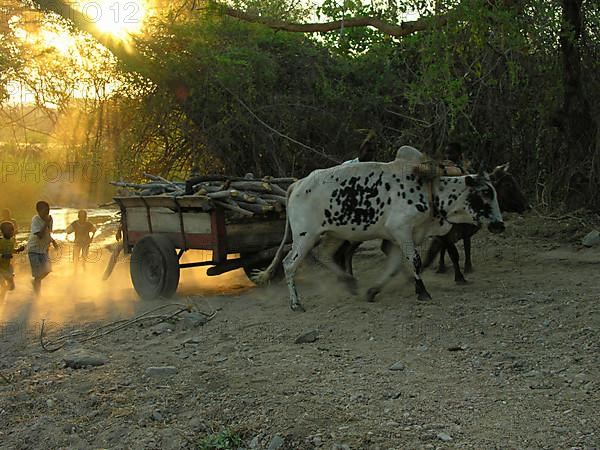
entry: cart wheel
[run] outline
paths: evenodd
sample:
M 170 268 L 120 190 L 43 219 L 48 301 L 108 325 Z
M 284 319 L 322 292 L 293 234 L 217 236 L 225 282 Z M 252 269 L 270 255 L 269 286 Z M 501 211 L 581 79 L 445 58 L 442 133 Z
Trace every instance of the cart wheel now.
M 143 300 L 151 300 L 161 297 L 170 298 L 176 291 L 179 280 L 179 261 L 173 244 L 167 237 L 157 234 L 145 235 L 133 248 L 130 266 L 130 271 L 132 282 L 137 293 Z
M 271 263 L 271 259 L 266 260 L 258 262 L 259 263 L 250 264 L 242 266 L 243 269 L 248 279 L 252 280 L 255 271 L 261 271 L 266 269 Z M 272 280 L 280 280 L 284 278 L 284 271 L 281 262 L 272 277 Z M 254 253 L 241 253 L 240 258 L 251 256 Z

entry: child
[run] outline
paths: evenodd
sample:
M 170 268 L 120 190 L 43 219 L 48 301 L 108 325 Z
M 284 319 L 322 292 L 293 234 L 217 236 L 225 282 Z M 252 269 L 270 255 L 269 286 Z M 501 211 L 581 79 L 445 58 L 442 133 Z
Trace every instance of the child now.
M 3 221 L 0 225 L 0 232 L 2 236 L 0 239 L 0 300 L 4 300 L 7 291 L 11 291 L 15 289 L 14 278 L 14 273 L 12 263 L 12 258 L 14 253 L 19 253 L 23 251 L 25 247 L 23 246 L 16 248 L 16 241 L 14 235 L 14 227 L 12 223 L 8 221 Z
M 11 222 L 14 228 L 14 234 L 16 237 L 16 235 L 18 231 L 18 227 L 16 221 L 11 217 L 11 213 L 10 209 L 6 208 L 2 210 L 0 218 L 0 222 Z
M 53 220 L 50 214 L 50 208 L 48 203 L 44 201 L 38 201 L 36 205 L 36 210 L 38 214 L 32 218 L 31 231 L 28 243 L 27 249 L 33 278 L 32 283 L 35 297 L 39 297 L 41 290 L 41 285 L 42 281 L 51 271 L 51 266 L 48 254 L 49 245 L 52 244 L 55 249 L 58 249 L 58 245 L 51 235 L 53 226 Z
M 78 213 L 78 220 L 70 224 L 66 229 L 67 234 L 75 233 L 74 244 L 74 249 L 73 260 L 75 269 L 76 271 L 80 256 L 83 269 L 85 270 L 85 262 L 87 259 L 90 245 L 96 231 L 96 227 L 92 223 L 87 220 L 87 212 L 81 209 Z

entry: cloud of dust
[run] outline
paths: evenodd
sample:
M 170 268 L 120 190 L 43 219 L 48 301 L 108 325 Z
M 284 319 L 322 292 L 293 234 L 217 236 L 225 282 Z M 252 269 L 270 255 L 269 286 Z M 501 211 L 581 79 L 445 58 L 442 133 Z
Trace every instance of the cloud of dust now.
M 40 298 L 34 299 L 31 281 L 31 271 L 27 254 L 19 254 L 13 259 L 16 289 L 7 293 L 5 300 L 0 303 L 0 320 L 4 323 L 17 323 L 35 327 L 42 320 L 52 324 L 75 324 L 129 316 L 135 312 L 139 301 L 131 285 L 128 272 L 128 265 L 119 263 L 108 282 L 102 281 L 102 276 L 110 253 L 107 249 L 97 248 L 90 251 L 90 259 L 86 264 L 85 271 L 79 266 L 76 271 L 72 259 L 72 245 L 62 241 L 58 252 L 51 250 L 52 272 L 42 281 L 42 294 Z
M 98 208 L 87 208 L 88 219 L 99 228 L 91 248 L 85 272 L 81 267 L 75 270 L 73 259 L 72 235 L 67 236 L 65 230 L 70 223 L 77 219 L 78 208 L 93 205 L 106 196 L 102 189 L 109 185 L 109 181 L 117 178 L 116 174 L 95 164 L 60 163 L 41 159 L 28 161 L 16 156 L 10 159 L 0 159 L 0 174 L 4 195 L 1 207 L 12 209 L 12 216 L 19 224 L 18 243 L 24 243 L 29 237 L 28 231 L 35 208 L 36 201 L 42 199 L 50 202 L 53 221 L 53 237 L 61 244 L 58 251 L 49 249 L 53 270 L 42 283 L 42 297 L 34 300 L 31 282 L 31 271 L 27 254 L 23 253 L 15 256 L 13 260 L 16 288 L 13 292 L 8 292 L 4 300 L 0 299 L 0 335 L 7 324 L 39 328 L 42 320 L 60 326 L 81 324 L 129 317 L 159 305 L 140 301 L 131 283 L 129 272 L 129 257 L 121 256 L 109 280 L 103 282 L 102 277 L 111 252 L 107 245 L 114 244 L 117 211 Z M 238 294 L 253 286 L 241 269 L 215 277 L 207 277 L 205 266 L 182 270 L 178 292 L 179 296 L 195 295 L 201 296 Z M 210 252 L 188 251 L 183 258 L 183 262 L 204 261 L 211 257 Z M 56 149 L 55 161 L 62 150 Z
M 81 267 L 75 268 L 72 257 L 72 248 L 70 243 L 62 242 L 59 251 L 50 250 L 53 271 L 43 281 L 41 298 L 34 299 L 28 258 L 26 254 L 17 254 L 13 260 L 16 289 L 7 293 L 5 300 L 0 302 L 0 325 L 4 330 L 12 328 L 25 328 L 33 333 L 38 332 L 43 319 L 47 328 L 76 328 L 89 322 L 108 321 L 131 317 L 169 301 L 164 299 L 146 303 L 138 297 L 132 285 L 129 272 L 129 256 L 121 256 L 110 278 L 106 281 L 101 280 L 110 255 L 110 249 L 99 245 L 91 249 L 85 271 Z M 248 280 L 242 269 L 213 277 L 206 276 L 206 267 L 181 269 L 181 275 L 177 296 L 195 296 L 236 295 L 252 288 L 254 284 Z M 202 261 L 210 257 L 210 252 L 202 251 L 187 251 L 182 262 Z
M 180 282 L 178 291 L 178 295 L 230 295 L 239 294 L 255 286 L 246 276 L 242 268 L 216 276 L 207 276 L 207 267 L 202 266 L 200 267 L 182 269 L 180 273 Z M 191 250 L 184 253 L 181 262 L 194 262 L 210 260 L 211 255 L 211 251 L 195 250 Z M 240 255 L 232 254 L 228 258 L 236 258 Z

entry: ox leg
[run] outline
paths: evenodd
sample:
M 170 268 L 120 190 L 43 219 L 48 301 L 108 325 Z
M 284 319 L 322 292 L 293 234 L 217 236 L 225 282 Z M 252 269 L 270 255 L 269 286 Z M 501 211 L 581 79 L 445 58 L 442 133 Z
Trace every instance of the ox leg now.
M 440 253 L 439 264 L 438 268 L 437 273 L 444 273 L 446 272 L 445 259 L 446 247 L 444 244 L 441 248 Z
M 391 247 L 388 256 L 386 268 L 380 282 L 376 285 L 368 290 L 367 295 L 367 300 L 372 301 L 390 279 L 399 271 L 403 259 L 407 262 L 412 269 L 415 281 L 415 288 L 419 300 L 426 300 L 431 298 L 425 287 L 420 275 L 422 270 L 422 263 L 421 258 L 416 248 L 412 239 L 412 232 L 396 237 L 395 241 L 397 244 Z
M 426 289 L 421 277 L 421 273 L 423 268 L 421 257 L 417 250 L 411 237 L 412 233 L 402 236 L 402 239 L 398 239 L 397 242 L 402 242 L 402 250 L 409 266 L 412 266 L 415 283 L 415 289 L 418 300 L 428 300 L 432 298 Z
M 396 275 L 401 268 L 403 257 L 402 249 L 396 245 L 390 245 L 388 249 L 386 263 L 383 273 L 378 283 L 372 287 L 368 289 L 366 296 L 367 301 L 372 302 L 382 289 L 394 275 Z
M 349 275 L 353 276 L 353 266 L 352 262 L 354 254 L 356 250 L 361 244 L 361 242 L 344 241 L 336 252 L 335 251 L 334 259 L 338 265 L 344 269 Z
M 447 250 L 453 265 L 455 277 L 455 282 L 458 284 L 466 284 L 467 282 L 465 278 L 461 271 L 459 261 L 459 254 L 457 249 L 454 243 L 447 239 L 444 239 Z
M 345 241 L 336 252 L 334 256 L 334 259 L 338 265 L 342 267 L 345 271 L 349 272 L 348 268 L 347 259 L 347 252 L 349 248 L 352 244 L 350 241 Z
M 414 249 L 413 254 L 412 261 L 414 269 L 415 287 L 415 291 L 417 295 L 418 300 L 430 300 L 431 296 L 428 292 L 424 284 L 420 275 L 422 270 L 422 266 L 421 259 L 419 253 Z
M 356 251 L 361 244 L 361 242 L 350 242 L 350 244 L 347 248 L 344 254 L 344 259 L 345 261 L 344 266 L 346 271 L 354 278 L 353 271 L 353 257 Z
M 426 253 L 425 259 L 423 262 L 423 269 L 427 268 L 433 263 L 444 246 L 444 243 L 440 237 L 432 238 L 428 249 Z
M 465 256 L 465 265 L 464 269 L 465 273 L 472 273 L 473 271 L 472 263 L 471 258 L 471 236 L 466 236 L 468 237 L 464 237 L 463 241 Z
M 339 250 L 352 251 L 351 257 L 355 250 L 360 244 L 330 237 L 324 237 L 321 241 L 321 243 L 318 248 L 317 259 L 326 267 L 330 270 L 343 282 L 344 282 L 352 294 L 356 294 L 357 291 L 356 280 L 348 271 L 348 267 L 344 268 L 335 257 L 339 255 Z
M 382 240 L 381 247 L 381 251 L 388 256 L 391 249 L 394 244 L 390 241 L 386 240 Z
M 295 274 L 299 265 L 302 261 L 310 252 L 319 240 L 319 236 L 313 237 L 303 236 L 305 237 L 294 236 L 293 241 L 292 248 L 283 261 L 283 265 L 284 269 L 290 297 L 290 306 L 293 311 L 305 311 L 299 300 L 295 282 Z

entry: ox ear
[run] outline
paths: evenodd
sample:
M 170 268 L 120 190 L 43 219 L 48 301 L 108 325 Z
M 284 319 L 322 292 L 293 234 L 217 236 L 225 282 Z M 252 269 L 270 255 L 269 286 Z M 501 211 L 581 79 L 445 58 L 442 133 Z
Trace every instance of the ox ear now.
M 465 177 L 465 180 L 466 186 L 471 187 L 473 187 L 477 185 L 477 181 L 475 177 L 469 175 Z
M 506 162 L 505 164 L 497 166 L 492 173 L 496 175 L 496 174 L 500 174 L 502 172 L 506 173 L 509 169 L 510 162 Z

